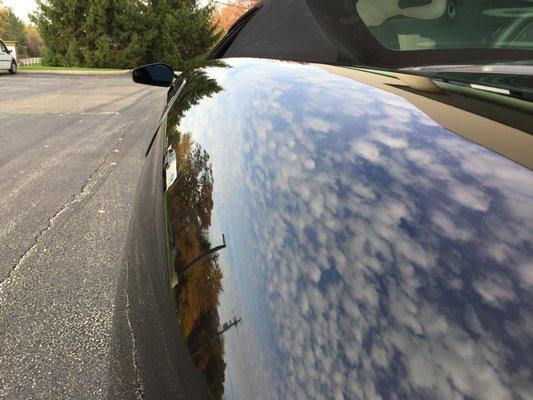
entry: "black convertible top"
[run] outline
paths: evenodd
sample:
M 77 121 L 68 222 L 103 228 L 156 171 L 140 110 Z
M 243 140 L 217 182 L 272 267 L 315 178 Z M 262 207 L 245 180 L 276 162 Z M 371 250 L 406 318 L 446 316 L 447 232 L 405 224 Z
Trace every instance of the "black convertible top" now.
M 225 55 L 227 57 L 243 56 L 268 57 L 276 56 L 275 58 L 303 60 L 312 60 L 325 63 L 334 62 L 338 59 L 336 46 L 327 38 L 304 0 L 279 1 L 271 0 L 265 0 L 261 6 L 257 7 L 252 18 L 242 29 L 229 48 Z
M 531 52 L 506 48 L 462 49 L 431 49 L 420 51 L 399 51 L 386 48 L 378 42 L 358 15 L 356 9 L 357 0 L 264 0 L 238 20 L 209 58 L 247 57 L 268 58 L 320 63 L 395 68 L 428 65 L 479 63 L 492 63 L 502 61 L 531 59 Z M 398 0 L 403 1 L 428 1 L 426 0 Z M 459 5 L 463 0 L 455 0 Z M 490 0 L 497 2 L 501 0 Z

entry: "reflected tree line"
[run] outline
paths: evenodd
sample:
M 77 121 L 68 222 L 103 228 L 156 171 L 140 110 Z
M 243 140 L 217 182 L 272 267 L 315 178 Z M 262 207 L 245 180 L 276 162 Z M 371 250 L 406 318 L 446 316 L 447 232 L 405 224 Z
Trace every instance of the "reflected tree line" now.
M 205 376 L 211 395 L 216 399 L 221 399 L 224 392 L 225 370 L 223 334 L 228 326 L 237 325 L 232 321 L 221 324 L 218 308 L 222 285 L 223 272 L 219 264 L 217 251 L 223 249 L 225 245 L 214 247 L 209 239 L 213 205 L 213 175 L 209 155 L 201 146 L 195 143 L 190 133 L 182 133 L 177 128 L 185 112 L 202 98 L 222 90 L 216 81 L 210 78 L 201 70 L 196 70 L 184 76 L 187 82 L 176 105 L 169 114 L 167 128 L 168 145 L 172 147 L 176 155 L 177 179 L 167 190 L 165 197 L 170 253 L 170 267 L 177 278 L 177 284 L 171 289 L 177 304 L 177 313 L 181 328 L 197 367 Z

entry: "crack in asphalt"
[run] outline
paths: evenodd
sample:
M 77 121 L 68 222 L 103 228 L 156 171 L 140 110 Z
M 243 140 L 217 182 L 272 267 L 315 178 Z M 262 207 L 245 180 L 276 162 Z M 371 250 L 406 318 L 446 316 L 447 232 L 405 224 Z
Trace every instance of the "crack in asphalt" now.
M 31 245 L 19 258 L 17 262 L 8 272 L 4 280 L 0 281 L 0 294 L 2 294 L 9 282 L 13 281 L 14 277 L 16 273 L 24 262 L 33 252 L 40 243 L 42 238 L 45 234 L 53 229 L 58 219 L 66 212 L 71 209 L 73 205 L 78 204 L 91 194 L 92 189 L 98 182 L 95 178 L 103 171 L 110 156 L 118 152 L 118 148 L 123 141 L 124 135 L 126 131 L 123 123 L 120 129 L 120 133 L 112 149 L 104 156 L 102 160 L 84 183 L 80 191 L 74 194 L 70 200 L 63 204 L 59 210 L 49 219 L 46 227 L 35 236 Z M 117 163 L 109 163 L 109 173 L 116 167 Z
M 137 345 L 135 336 L 131 322 L 130 315 L 130 299 L 128 287 L 129 273 L 129 262 L 126 271 L 126 303 L 125 307 L 126 317 L 128 328 L 130 332 L 131 337 L 132 353 L 132 361 L 134 372 L 135 380 L 133 383 L 135 388 L 135 392 L 138 400 L 144 400 L 144 388 L 141 377 L 138 364 L 137 357 Z

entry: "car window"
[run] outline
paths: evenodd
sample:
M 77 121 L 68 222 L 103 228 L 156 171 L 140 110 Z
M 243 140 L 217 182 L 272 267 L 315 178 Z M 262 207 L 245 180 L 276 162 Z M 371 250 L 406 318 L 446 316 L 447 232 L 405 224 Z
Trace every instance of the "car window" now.
M 406 51 L 440 49 L 494 49 L 498 48 L 524 50 L 533 50 L 532 32 L 533 2 L 526 0 L 357 0 L 356 11 L 361 19 L 380 44 L 392 50 Z
M 3 42 L 0 41 L 0 51 L 3 52 L 7 52 L 8 50 L 6 46 L 5 46 Z

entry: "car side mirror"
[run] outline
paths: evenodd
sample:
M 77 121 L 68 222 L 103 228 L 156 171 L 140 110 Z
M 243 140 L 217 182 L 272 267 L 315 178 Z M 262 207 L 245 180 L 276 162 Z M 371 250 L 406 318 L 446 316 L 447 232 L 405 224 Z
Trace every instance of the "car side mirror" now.
M 12 52 L 12 51 L 8 49 L 7 52 L 7 54 L 11 54 Z
M 142 84 L 155 86 L 166 87 L 170 87 L 174 79 L 175 75 L 173 69 L 168 65 L 164 63 L 156 63 L 154 64 L 146 65 L 133 70 L 132 74 L 132 78 L 134 82 Z

